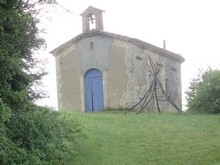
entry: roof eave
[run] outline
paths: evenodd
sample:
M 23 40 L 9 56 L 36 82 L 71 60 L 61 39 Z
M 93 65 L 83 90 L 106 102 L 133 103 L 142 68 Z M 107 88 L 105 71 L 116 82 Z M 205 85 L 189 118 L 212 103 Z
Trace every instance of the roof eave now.
M 180 55 L 161 48 L 148 43 L 140 40 L 139 39 L 131 38 L 129 37 L 116 34 L 102 31 L 98 30 L 93 30 L 88 32 L 80 34 L 68 41 L 56 48 L 50 52 L 53 56 L 57 57 L 61 52 L 69 47 L 69 46 L 74 44 L 81 39 L 93 36 L 103 36 L 110 37 L 114 39 L 120 40 L 122 41 L 131 43 L 137 46 L 138 47 L 146 49 L 159 54 L 165 56 L 174 60 L 180 63 L 182 63 L 186 60 Z

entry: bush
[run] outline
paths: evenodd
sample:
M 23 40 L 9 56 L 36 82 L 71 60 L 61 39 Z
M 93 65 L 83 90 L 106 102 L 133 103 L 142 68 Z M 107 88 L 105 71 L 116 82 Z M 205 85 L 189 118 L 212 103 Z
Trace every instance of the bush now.
M 11 109 L 4 103 L 3 102 L 1 98 L 0 99 L 0 127 L 3 123 L 4 125 L 4 122 L 8 120 L 10 118 L 11 114 Z
M 188 110 L 189 112 L 198 113 L 206 113 L 219 114 L 220 112 L 220 70 L 213 70 L 209 68 L 208 70 L 202 73 L 200 73 L 198 77 L 193 79 L 190 85 L 188 92 L 186 92 L 187 96 L 187 102 Z
M 69 117 L 67 113 L 62 112 L 58 112 L 45 109 L 35 110 L 27 112 L 19 113 L 12 115 L 11 119 L 7 122 L 6 126 L 8 127 L 3 130 L 5 134 L 3 141 L 1 141 L 1 146 L 0 157 L 1 157 L 0 164 L 65 164 L 70 161 L 74 160 L 77 154 L 77 147 L 78 141 L 84 137 L 83 129 L 78 122 L 74 119 Z

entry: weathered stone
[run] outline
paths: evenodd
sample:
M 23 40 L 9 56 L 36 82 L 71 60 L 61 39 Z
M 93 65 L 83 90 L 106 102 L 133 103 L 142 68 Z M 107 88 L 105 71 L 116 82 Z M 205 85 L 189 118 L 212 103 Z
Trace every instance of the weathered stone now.
M 91 69 L 98 69 L 102 74 L 102 79 L 104 107 L 109 108 L 130 107 L 137 103 L 144 95 L 150 86 L 152 75 L 150 75 L 147 69 L 148 57 L 151 57 L 154 62 L 157 66 L 165 66 L 159 73 L 158 77 L 166 91 L 175 103 L 181 108 L 182 101 L 181 84 L 181 64 L 185 59 L 179 55 L 139 40 L 116 34 L 104 32 L 99 29 L 87 31 L 79 35 L 50 52 L 56 57 L 57 78 L 58 98 L 58 106 L 59 110 L 79 111 L 86 112 L 85 79 L 85 74 Z M 173 109 L 171 105 L 166 102 L 160 102 L 161 109 L 165 111 L 170 111 Z M 155 104 L 153 102 L 149 107 L 154 108 Z M 158 91 L 158 95 L 162 95 L 162 91 Z M 91 7 L 88 10 L 93 11 Z M 102 19 L 101 15 L 98 19 Z M 98 22 L 102 22 L 102 20 L 98 20 Z M 97 12 L 98 8 L 94 10 Z

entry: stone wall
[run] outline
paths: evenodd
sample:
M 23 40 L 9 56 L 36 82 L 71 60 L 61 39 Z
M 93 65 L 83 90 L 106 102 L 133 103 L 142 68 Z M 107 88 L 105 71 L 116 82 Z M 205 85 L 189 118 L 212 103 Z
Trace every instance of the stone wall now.
M 80 71 L 81 69 L 80 78 L 80 84 L 81 86 L 79 90 L 80 90 L 81 96 L 81 111 L 85 111 L 85 97 L 84 76 L 88 70 L 96 68 L 102 72 L 103 80 L 103 86 L 104 106 L 108 108 L 108 91 L 107 86 L 108 82 L 107 77 L 108 79 L 108 72 L 107 74 L 110 65 L 109 58 L 109 53 L 112 42 L 112 39 L 100 37 L 101 36 L 95 36 L 93 37 L 85 38 L 76 43 L 76 47 L 79 55 L 80 61 Z
M 107 77 L 106 81 L 107 91 L 107 101 L 105 106 L 113 108 L 123 107 L 126 106 L 120 102 L 123 100 L 123 94 L 126 90 L 126 89 L 128 78 L 126 71 L 125 57 L 126 53 L 126 44 L 123 42 L 119 42 L 121 41 L 114 40 L 114 41 L 111 46 L 109 56 L 110 66 L 107 70 Z
M 119 61 L 121 64 L 121 69 L 115 70 L 115 73 L 119 74 L 120 80 L 116 87 L 110 84 L 109 89 L 116 88 L 116 94 L 109 96 L 109 100 L 114 100 L 111 98 L 118 99 L 115 102 L 117 107 L 131 107 L 137 103 L 144 95 L 150 87 L 152 76 L 147 69 L 147 63 L 149 63 L 149 56 L 153 60 L 156 65 L 156 67 L 163 66 L 163 69 L 159 72 L 158 77 L 163 86 L 163 89 L 169 94 L 171 98 L 179 107 L 181 110 L 181 102 L 182 98 L 181 91 L 181 64 L 174 61 L 166 57 L 145 49 L 140 48 L 132 44 L 123 42 L 120 44 L 114 44 L 111 49 L 116 49 L 117 47 L 117 52 L 113 52 L 120 54 L 120 58 L 125 58 L 116 61 L 115 65 L 118 65 Z M 163 111 L 174 111 L 173 107 L 166 101 L 160 101 L 160 106 Z M 157 89 L 158 96 L 162 99 L 166 99 L 162 93 L 163 90 Z M 148 107 L 155 110 L 155 100 L 152 100 Z M 109 78 L 108 84 L 111 82 Z M 115 75 L 116 79 L 118 77 Z M 122 63 L 124 60 L 124 64 Z
M 80 97 L 81 96 L 80 85 L 81 85 L 79 80 L 80 76 L 80 63 L 79 56 L 74 46 L 72 46 L 65 50 L 63 53 L 56 57 L 56 71 L 57 79 L 58 99 L 58 109 L 61 110 L 75 110 L 79 111 L 81 102 Z
M 146 68 L 146 64 L 150 55 L 156 65 L 163 65 L 164 67 L 160 72 L 158 76 L 164 88 L 170 95 L 170 96 L 181 109 L 181 64 L 171 59 L 148 50 L 141 48 L 130 43 L 110 38 L 98 36 L 94 36 L 81 39 L 67 49 L 63 51 L 60 55 L 56 57 L 57 79 L 58 91 L 58 106 L 60 110 L 79 111 L 85 112 L 84 75 L 90 69 L 96 68 L 102 72 L 103 80 L 103 88 L 104 104 L 105 108 L 131 107 L 139 101 L 147 91 L 151 83 L 151 78 L 147 69 Z M 173 108 L 166 102 L 160 102 L 163 111 L 171 111 Z M 150 107 L 155 109 L 155 103 L 151 103 Z M 158 90 L 158 95 L 161 95 L 162 92 Z

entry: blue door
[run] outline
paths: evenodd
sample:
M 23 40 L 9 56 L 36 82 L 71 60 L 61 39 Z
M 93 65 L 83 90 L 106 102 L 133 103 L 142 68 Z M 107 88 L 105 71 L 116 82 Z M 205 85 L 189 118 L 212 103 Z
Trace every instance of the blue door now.
M 102 75 L 100 71 L 96 69 L 92 69 L 88 71 L 87 72 L 85 75 L 85 84 L 86 106 L 86 112 L 98 112 L 102 111 L 104 107 L 103 100 L 103 92 L 102 79 Z

